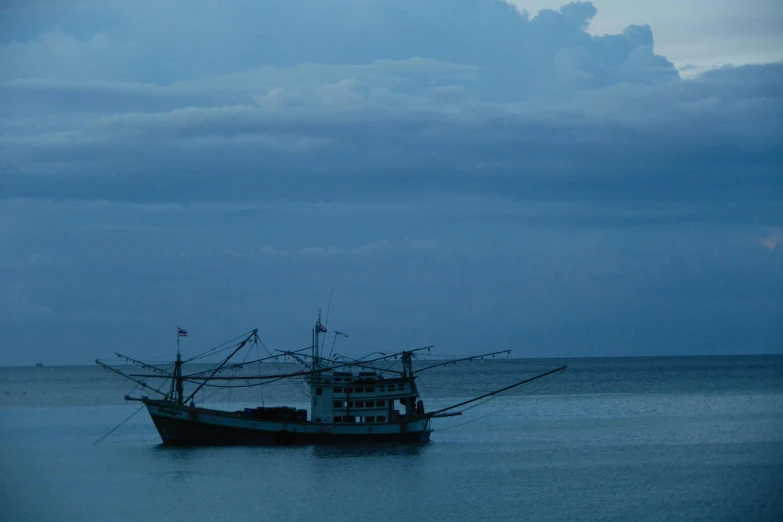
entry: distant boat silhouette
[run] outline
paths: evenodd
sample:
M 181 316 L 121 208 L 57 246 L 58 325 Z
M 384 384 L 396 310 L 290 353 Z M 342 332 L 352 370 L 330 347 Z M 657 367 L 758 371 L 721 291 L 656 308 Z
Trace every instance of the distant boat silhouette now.
M 39 361 L 35 363 L 35 366 L 38 368 L 42 368 L 44 366 L 42 361 Z

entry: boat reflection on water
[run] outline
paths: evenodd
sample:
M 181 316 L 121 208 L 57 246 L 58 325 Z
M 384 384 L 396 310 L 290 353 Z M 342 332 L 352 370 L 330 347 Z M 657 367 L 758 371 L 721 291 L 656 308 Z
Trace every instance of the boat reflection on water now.
M 374 444 L 343 444 L 317 445 L 313 447 L 312 455 L 317 458 L 322 459 L 326 459 L 335 458 L 342 459 L 347 457 L 366 458 L 397 456 L 415 456 L 422 455 L 430 445 L 424 444 L 412 444 L 376 443 Z

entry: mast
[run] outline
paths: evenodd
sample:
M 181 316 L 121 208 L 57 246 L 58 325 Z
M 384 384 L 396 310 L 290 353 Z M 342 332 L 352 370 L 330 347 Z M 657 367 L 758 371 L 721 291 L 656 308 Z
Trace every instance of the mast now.
M 169 396 L 170 400 L 176 400 L 177 404 L 183 404 L 183 393 L 182 364 L 180 349 L 180 337 L 183 331 L 177 325 L 177 352 L 175 364 Z M 176 391 L 176 397 L 174 396 Z
M 312 360 L 312 370 L 317 372 L 320 368 L 320 350 L 319 337 L 321 332 L 326 332 L 326 328 L 322 325 L 321 320 L 321 311 L 319 310 L 318 318 L 315 326 L 313 330 L 313 337 Z
M 402 354 L 403 373 L 402 376 L 404 378 L 408 378 L 413 376 L 412 365 L 412 353 L 409 351 L 403 351 Z
M 182 363 L 180 354 L 178 349 L 177 357 L 175 364 L 175 370 L 174 381 L 176 385 L 176 398 L 179 405 L 183 404 L 183 391 L 182 367 Z M 178 340 L 178 346 L 179 344 L 179 338 Z

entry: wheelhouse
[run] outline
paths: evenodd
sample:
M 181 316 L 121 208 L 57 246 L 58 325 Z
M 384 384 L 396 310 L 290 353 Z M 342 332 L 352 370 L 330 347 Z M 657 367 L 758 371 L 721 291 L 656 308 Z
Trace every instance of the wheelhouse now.
M 361 371 L 357 373 L 342 371 L 330 372 L 314 376 L 308 381 L 311 388 L 311 420 L 316 423 L 333 424 L 362 423 L 375 424 L 409 422 L 424 416 L 424 407 L 419 395 L 410 365 L 410 355 L 403 355 L 403 373 L 400 377 L 386 378 L 375 371 Z

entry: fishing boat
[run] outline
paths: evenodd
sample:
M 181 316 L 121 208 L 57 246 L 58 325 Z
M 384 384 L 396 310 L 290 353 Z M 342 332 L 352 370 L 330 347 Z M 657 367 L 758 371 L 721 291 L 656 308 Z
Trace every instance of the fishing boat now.
M 244 348 L 261 346 L 257 329 L 235 339 L 235 345 L 221 345 L 220 350 L 230 351 L 229 355 L 207 370 L 186 372 L 179 348 L 179 337 L 188 332 L 178 327 L 178 349 L 174 366 L 147 363 L 119 354 L 124 364 L 112 365 L 96 359 L 97 365 L 132 381 L 149 395 L 125 396 L 127 401 L 140 401 L 146 408 L 164 444 L 177 445 L 243 445 L 353 443 L 413 443 L 429 441 L 434 419 L 462 415 L 459 409 L 566 370 L 565 365 L 454 404 L 428 411 L 420 397 L 417 382 L 420 373 L 445 365 L 510 353 L 506 350 L 444 361 L 414 369 L 413 359 L 433 346 L 420 347 L 391 354 L 377 352 L 375 357 L 347 360 L 322 354 L 327 328 L 321 323 L 320 315 L 312 330 L 312 345 L 299 351 L 285 351 L 237 364 L 228 364 Z M 310 409 L 286 406 L 245 408 L 235 411 L 197 406 L 195 402 L 198 392 L 209 386 L 230 389 L 235 382 L 237 386 L 262 386 L 288 379 L 304 380 L 309 388 Z M 296 371 L 253 375 L 236 375 L 233 370 L 249 364 L 294 359 L 300 364 Z M 127 368 L 140 368 L 146 373 L 135 373 Z M 345 336 L 341 331 L 333 336 Z M 214 348 L 204 353 L 216 353 Z

